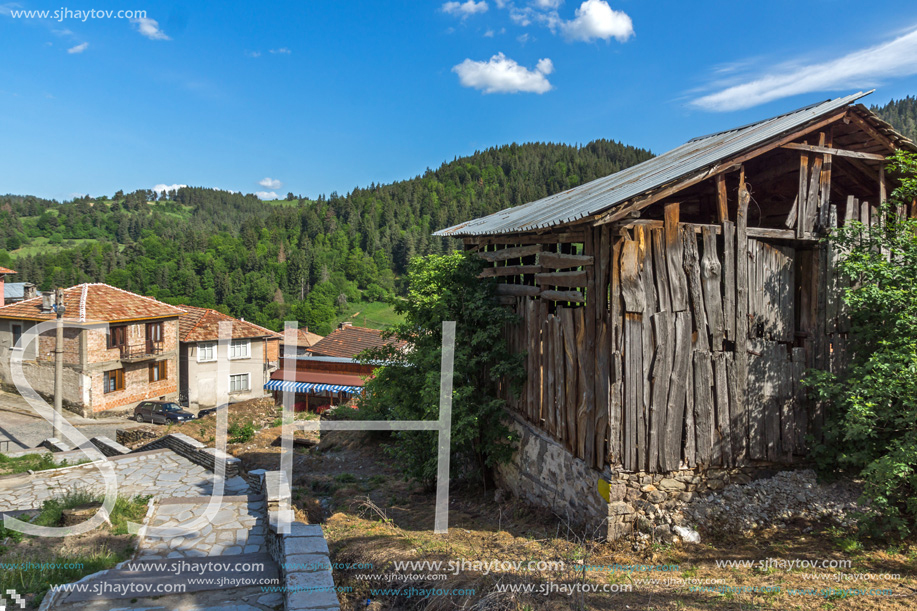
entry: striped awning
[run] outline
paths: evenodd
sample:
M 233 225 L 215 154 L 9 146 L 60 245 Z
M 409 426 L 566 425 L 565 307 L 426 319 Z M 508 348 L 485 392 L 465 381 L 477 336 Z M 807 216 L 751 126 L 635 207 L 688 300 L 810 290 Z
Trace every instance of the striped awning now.
M 299 393 L 320 392 L 343 392 L 351 394 L 358 394 L 362 392 L 362 387 L 356 386 L 325 384 L 300 382 L 277 380 L 270 380 L 264 386 L 265 390 L 276 391 L 283 391 Z

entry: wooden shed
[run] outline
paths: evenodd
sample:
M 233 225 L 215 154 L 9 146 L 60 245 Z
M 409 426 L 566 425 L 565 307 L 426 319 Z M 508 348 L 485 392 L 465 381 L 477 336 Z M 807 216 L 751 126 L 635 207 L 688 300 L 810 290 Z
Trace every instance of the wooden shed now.
M 852 220 L 881 224 L 878 207 L 894 186 L 884 174 L 884 159 L 898 148 L 917 149 L 857 101 L 867 94 L 858 93 L 745 126 L 699 138 L 639 165 L 552 196 L 439 231 L 436 235 L 457 237 L 489 263 L 482 276 L 498 278 L 500 300 L 519 314 L 522 322 L 507 331 L 513 349 L 526 353 L 527 383 L 512 409 L 592 468 L 657 473 L 683 469 L 791 462 L 806 451 L 806 434 L 819 435 L 824 417 L 817 404 L 807 402 L 800 380 L 806 368 L 842 369 L 846 361 L 849 324 L 842 301 L 835 252 L 820 239 L 833 228 Z M 896 210 L 898 215 L 917 215 L 914 203 Z

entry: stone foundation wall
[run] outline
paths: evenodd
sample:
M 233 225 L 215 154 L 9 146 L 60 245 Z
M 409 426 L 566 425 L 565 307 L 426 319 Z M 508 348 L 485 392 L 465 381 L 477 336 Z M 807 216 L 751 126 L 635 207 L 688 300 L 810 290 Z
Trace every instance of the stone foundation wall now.
M 510 462 L 497 468 L 496 477 L 500 487 L 535 505 L 547 508 L 591 536 L 598 531 L 599 538 L 605 538 L 609 506 L 598 492 L 598 480 L 602 475 L 568 452 L 566 448 L 533 426 L 510 414 L 510 429 L 520 437 L 517 451 Z
M 681 509 L 697 496 L 723 489 L 727 484 L 744 484 L 763 477 L 770 477 L 787 467 L 764 463 L 728 469 L 686 469 L 665 473 L 625 472 L 621 469 L 597 471 L 573 455 L 562 444 L 510 412 L 510 428 L 521 437 L 517 451 L 510 462 L 497 468 L 496 477 L 500 487 L 533 504 L 550 510 L 590 536 L 612 540 L 632 535 L 635 529 L 652 534 L 658 539 L 667 540 L 674 536 L 673 528 L 687 523 Z M 609 501 L 605 501 L 599 492 L 599 479 L 607 482 Z
M 158 434 L 141 429 L 118 429 L 116 432 L 116 441 L 121 444 L 128 446 L 132 444 L 157 438 Z

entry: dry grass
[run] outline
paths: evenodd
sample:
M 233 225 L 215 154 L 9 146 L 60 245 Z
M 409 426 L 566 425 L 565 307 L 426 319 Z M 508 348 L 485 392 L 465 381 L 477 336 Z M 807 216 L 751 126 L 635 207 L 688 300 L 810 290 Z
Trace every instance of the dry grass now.
M 372 564 L 372 570 L 335 569 L 335 584 L 353 589 L 340 595 L 343 609 L 441 611 L 457 609 L 484 611 L 583 610 L 708 610 L 795 609 L 911 611 L 917 596 L 917 545 L 905 545 L 895 549 L 861 546 L 847 534 L 820 524 L 796 523 L 785 529 L 758 531 L 754 537 L 705 533 L 703 544 L 675 546 L 654 545 L 635 553 L 630 542 L 596 543 L 593 538 L 551 513 L 511 499 L 497 502 L 492 491 L 484 492 L 477 486 L 452 486 L 449 536 L 433 535 L 434 494 L 405 480 L 385 454 L 379 437 L 369 433 L 327 432 L 315 448 L 295 450 L 293 500 L 299 519 L 323 523 L 335 564 Z M 428 569 L 405 581 L 393 565 L 399 561 L 460 561 L 553 562 L 559 570 L 433 571 Z M 279 469 L 280 448 L 272 445 L 281 429 L 265 428 L 247 445 L 233 449 L 246 468 Z M 850 559 L 853 566 L 845 569 L 798 569 L 718 568 L 716 560 L 763 560 L 768 558 L 812 560 Z M 717 580 L 730 587 L 782 588 L 780 592 L 719 592 L 691 590 L 690 584 L 656 583 L 649 585 L 640 580 L 650 579 Z M 543 596 L 537 589 L 573 584 L 633 588 L 630 592 L 581 594 L 553 593 Z M 790 594 L 790 589 L 891 589 L 888 596 L 825 596 Z M 901 574 L 901 579 L 890 581 L 813 581 L 805 578 L 816 573 L 829 575 L 877 573 Z M 678 565 L 677 571 L 662 573 L 582 571 L 580 567 L 617 565 Z M 411 588 L 474 589 L 473 596 L 411 595 Z M 531 593 L 499 591 L 507 585 L 534 585 Z M 392 589 L 389 594 L 379 594 L 378 589 Z

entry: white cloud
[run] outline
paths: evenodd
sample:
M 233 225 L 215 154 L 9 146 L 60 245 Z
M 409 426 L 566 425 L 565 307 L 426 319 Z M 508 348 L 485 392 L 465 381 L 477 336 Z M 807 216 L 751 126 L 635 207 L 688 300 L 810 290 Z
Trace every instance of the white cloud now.
M 0 15 L 11 15 L 11 11 L 14 9 L 17 9 L 21 7 L 21 4 L 13 2 L 10 3 L 0 4 Z
M 153 19 L 142 17 L 144 18 L 131 19 L 131 22 L 137 26 L 137 30 L 144 36 L 152 40 L 170 40 L 170 37 L 160 30 L 158 22 Z
M 161 193 L 164 191 L 175 191 L 181 188 L 189 186 L 185 184 L 177 184 L 167 185 L 163 183 L 155 185 L 152 189 L 154 192 Z
M 275 49 L 271 49 L 269 52 L 272 54 L 283 54 L 288 55 L 292 53 L 291 49 L 284 47 L 280 47 L 282 48 Z
M 486 31 L 483 36 L 487 38 L 493 38 L 495 34 L 494 30 L 490 29 Z
M 613 10 L 605 0 L 585 0 L 575 12 L 575 18 L 571 21 L 560 22 L 560 29 L 568 40 L 585 41 L 590 41 L 598 39 L 608 40 L 613 37 L 620 42 L 624 42 L 634 35 L 633 22 L 625 12 Z
M 562 3 L 563 5 L 563 0 L 533 0 L 532 4 L 536 7 L 543 10 L 556 10 Z
M 260 199 L 263 200 L 275 200 L 280 198 L 275 192 L 271 191 L 272 192 L 264 191 L 259 191 L 254 194 Z
M 505 57 L 503 53 L 499 53 L 486 61 L 475 61 L 468 59 L 453 67 L 452 71 L 457 73 L 462 86 L 481 90 L 484 94 L 497 93 L 515 93 L 524 92 L 542 94 L 554 88 L 545 76 L 552 73 L 554 68 L 550 59 L 540 59 L 534 71 L 519 65 L 516 61 Z
M 253 58 L 257 58 L 261 56 L 263 54 L 259 51 L 246 51 L 245 54 L 248 57 Z
M 271 177 L 266 177 L 259 181 L 258 184 L 268 189 L 279 189 L 284 185 L 280 180 L 269 178 Z
M 488 9 L 488 5 L 486 1 L 475 2 L 474 0 L 468 0 L 463 3 L 455 1 L 446 2 L 441 6 L 442 11 L 448 14 L 459 16 L 464 19 L 472 15 L 486 12 Z
M 917 74 L 917 28 L 889 42 L 855 52 L 831 61 L 816 64 L 787 66 L 773 70 L 749 81 L 727 87 L 717 92 L 705 95 L 691 102 L 693 106 L 714 111 L 728 111 L 744 109 L 789 96 L 821 91 L 832 91 L 876 86 L 882 79 Z
M 89 44 L 88 42 L 84 42 L 68 49 L 67 52 L 69 54 L 79 54 L 83 52 L 88 48 Z
M 527 32 L 517 37 L 517 41 L 523 45 L 531 40 L 535 40 L 530 36 L 531 35 Z

